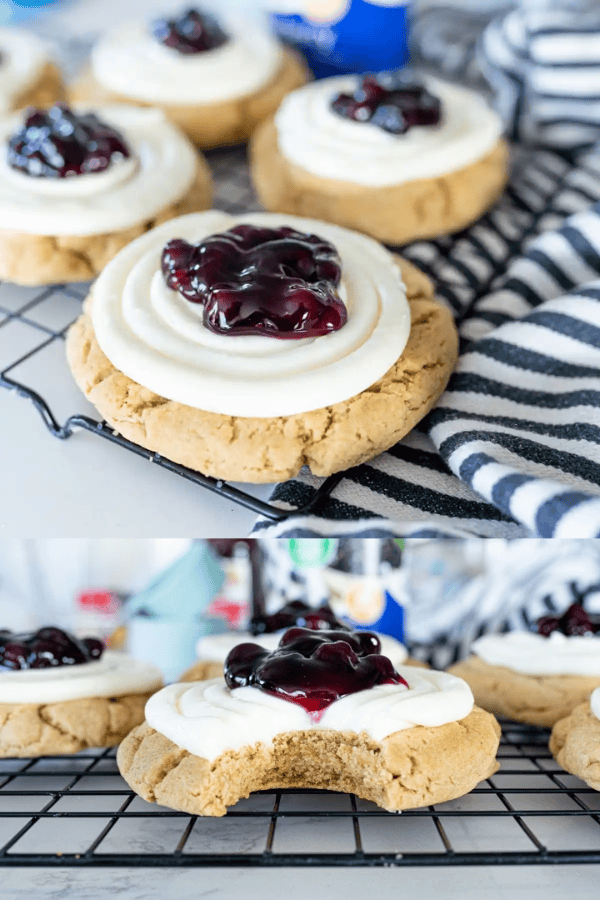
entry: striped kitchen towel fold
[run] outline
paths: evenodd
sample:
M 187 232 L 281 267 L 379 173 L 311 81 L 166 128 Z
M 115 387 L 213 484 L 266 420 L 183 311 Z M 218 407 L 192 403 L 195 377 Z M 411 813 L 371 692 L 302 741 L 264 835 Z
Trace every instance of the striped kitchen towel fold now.
M 291 518 L 276 525 L 259 519 L 254 532 L 274 536 L 328 535 L 383 536 L 596 537 L 600 535 L 600 148 L 589 145 L 600 140 L 600 103 L 590 102 L 584 124 L 572 74 L 582 67 L 592 72 L 594 57 L 600 72 L 600 47 L 584 39 L 585 52 L 572 50 L 576 21 L 583 37 L 590 34 L 592 14 L 600 26 L 600 7 L 589 4 L 531 2 L 488 26 L 480 46 L 505 113 L 511 115 L 517 139 L 512 178 L 501 202 L 469 230 L 454 236 L 404 247 L 403 254 L 434 279 L 437 292 L 455 311 L 462 342 L 461 360 L 444 396 L 420 427 L 387 453 L 346 473 L 332 495 L 312 516 Z M 303 472 L 298 478 L 276 488 L 272 498 L 287 509 L 307 503 L 319 482 Z M 562 141 L 562 119 L 550 100 L 563 105 L 564 92 L 552 94 L 550 72 L 555 61 L 569 86 L 573 115 L 569 141 Z M 566 42 L 537 40 L 546 32 L 554 37 L 561 30 Z M 583 16 L 573 15 L 578 4 Z

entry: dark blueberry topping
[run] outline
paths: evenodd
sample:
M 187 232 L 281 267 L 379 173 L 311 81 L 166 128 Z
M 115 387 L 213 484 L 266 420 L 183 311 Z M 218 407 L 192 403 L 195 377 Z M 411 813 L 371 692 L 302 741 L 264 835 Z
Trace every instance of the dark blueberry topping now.
M 83 174 L 97 173 L 106 170 L 116 159 L 129 158 L 130 151 L 121 135 L 113 128 L 100 120 L 93 114 L 77 115 L 64 104 L 58 103 L 46 111 L 29 110 L 24 125 L 8 142 L 8 163 L 14 169 L 33 177 L 61 178 Z
M 332 99 L 331 108 L 340 116 L 360 122 L 368 122 L 392 134 L 399 135 L 406 133 L 413 126 L 437 125 L 441 118 L 441 107 L 439 99 L 430 94 L 424 86 L 408 83 L 399 76 L 394 78 L 393 73 L 382 74 L 377 76 L 371 74 L 363 76 L 353 94 L 341 93 Z
M 169 19 L 160 19 L 153 24 L 152 28 L 155 38 L 162 44 L 175 50 L 184 55 L 196 54 L 218 48 L 228 41 L 228 36 L 221 28 L 215 18 L 191 7 L 177 18 Z
M 297 339 L 324 335 L 340 329 L 347 321 L 346 309 L 336 290 L 341 278 L 341 263 L 335 248 L 319 236 L 300 233 L 288 227 L 272 229 L 241 225 L 209 237 L 195 246 L 181 239 L 171 240 L 162 252 L 162 271 L 167 285 L 191 302 L 203 304 L 203 324 L 213 333 L 234 335 L 259 334 L 281 339 Z
M 574 602 L 561 616 L 543 616 L 537 622 L 537 630 L 540 635 L 548 637 L 552 633 L 557 631 L 567 636 L 592 634 L 600 634 L 600 623 L 591 618 L 581 605 Z
M 236 646 L 227 657 L 224 671 L 226 683 L 230 689 L 246 686 L 255 686 L 280 698 L 299 704 L 310 713 L 318 714 L 333 702 L 344 696 L 383 684 L 409 685 L 396 671 L 390 660 L 381 654 L 381 645 L 376 635 L 369 632 L 353 632 L 337 630 L 317 631 L 304 628 L 292 628 L 284 633 L 276 650 L 270 653 L 254 643 L 247 643 Z
M 77 665 L 99 659 L 105 647 L 102 642 L 94 638 L 79 639 L 67 632 L 55 627 L 44 627 L 33 633 L 17 633 L 6 630 L 0 630 L 0 669 L 5 668 L 13 670 L 43 668 L 68 665 Z
M 311 607 L 301 600 L 289 602 L 274 614 L 256 617 L 251 620 L 251 629 L 253 634 L 271 633 L 294 626 L 298 626 L 312 630 L 320 630 L 333 629 L 350 630 L 344 623 L 337 619 L 330 607 L 326 604 L 318 608 Z

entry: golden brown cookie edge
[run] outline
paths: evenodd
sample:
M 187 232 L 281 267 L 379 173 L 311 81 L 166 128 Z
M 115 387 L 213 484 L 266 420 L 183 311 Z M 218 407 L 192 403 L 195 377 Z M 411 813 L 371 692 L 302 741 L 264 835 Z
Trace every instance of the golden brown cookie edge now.
M 410 339 L 397 363 L 374 385 L 347 401 L 304 414 L 271 418 L 238 418 L 202 411 L 168 400 L 139 385 L 114 368 L 98 346 L 88 315 L 77 320 L 67 335 L 67 359 L 76 382 L 88 398 L 117 432 L 143 447 L 212 477 L 257 483 L 279 482 L 295 476 L 306 463 L 316 475 L 324 476 L 367 461 L 397 443 L 428 413 L 448 383 L 458 355 L 458 338 L 450 310 L 427 296 L 433 291 L 427 278 L 410 264 L 400 261 L 413 317 Z
M 46 704 L 12 704 L 0 703 L 0 758 L 13 757 L 23 758 L 76 753 L 91 747 L 108 747 L 117 745 L 132 729 L 143 722 L 145 705 L 152 693 L 161 688 L 162 683 L 158 682 L 152 691 L 105 698 L 91 697 Z
M 163 110 L 169 119 L 176 124 L 203 150 L 234 145 L 246 142 L 259 124 L 276 110 L 285 95 L 306 83 L 310 78 L 310 74 L 303 60 L 291 50 L 285 48 L 281 67 L 267 84 L 251 94 L 223 102 L 198 105 L 152 103 L 106 90 L 96 79 L 89 67 L 69 89 L 70 102 L 111 103 L 128 103 L 139 106 L 152 106 Z
M 102 234 L 79 236 L 59 236 L 37 235 L 0 228 L 0 279 L 24 286 L 43 286 L 49 284 L 85 281 L 96 277 L 113 257 L 133 240 L 152 228 L 166 221 L 190 213 L 210 209 L 212 201 L 212 182 L 210 172 L 204 158 L 198 153 L 198 168 L 194 181 L 182 197 L 162 210 L 157 212 L 155 216 L 125 230 Z
M 257 129 L 250 143 L 250 163 L 252 180 L 262 205 L 270 211 L 320 219 L 363 232 L 385 243 L 396 245 L 459 231 L 474 222 L 495 203 L 502 193 L 508 177 L 508 145 L 501 138 L 491 151 L 475 163 L 436 178 L 417 179 L 400 184 L 375 187 L 321 177 L 303 169 L 283 156 L 278 147 L 276 126 L 272 117 Z
M 555 723 L 550 737 L 549 746 L 554 757 L 565 770 L 579 778 L 595 790 L 600 791 L 600 720 L 593 714 L 589 701 L 576 707 L 570 715 L 561 719 Z
M 476 656 L 471 656 L 449 668 L 448 672 L 467 681 L 472 690 L 477 704 L 495 715 L 542 727 L 551 727 L 560 719 L 568 715 L 574 708 L 587 699 L 593 690 L 600 685 L 600 677 L 561 675 L 533 676 L 520 673 L 505 667 L 489 665 Z

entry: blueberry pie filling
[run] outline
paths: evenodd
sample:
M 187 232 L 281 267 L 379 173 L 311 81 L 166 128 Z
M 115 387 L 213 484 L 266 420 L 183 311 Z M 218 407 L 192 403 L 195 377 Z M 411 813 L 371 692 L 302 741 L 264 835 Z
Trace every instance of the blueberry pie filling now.
M 158 42 L 184 55 L 193 55 L 215 49 L 226 43 L 229 39 L 228 35 L 224 32 L 215 18 L 194 8 L 190 8 L 178 17 L 174 18 L 163 18 L 156 21 L 152 27 L 153 34 Z
M 7 630 L 0 630 L 0 669 L 17 670 L 34 669 L 78 665 L 101 659 L 104 649 L 103 642 L 94 638 L 79 639 L 67 632 L 56 627 L 44 627 L 32 633 L 17 633 Z
M 286 340 L 320 336 L 339 330 L 348 321 L 346 308 L 337 291 L 341 278 L 341 261 L 334 246 L 316 235 L 305 234 L 288 227 L 274 228 L 239 225 L 219 234 L 212 235 L 198 244 L 191 244 L 182 239 L 173 239 L 164 247 L 161 260 L 162 271 L 166 284 L 189 301 L 203 306 L 203 321 L 206 328 L 215 333 L 226 335 L 261 335 Z
M 248 643 L 240 644 L 230 652 L 225 662 L 224 673 L 226 684 L 232 690 L 239 687 L 254 686 L 281 699 L 300 705 L 317 721 L 328 706 L 342 697 L 380 685 L 393 684 L 408 687 L 408 683 L 395 670 L 390 660 L 381 654 L 381 645 L 377 636 L 369 632 L 353 632 L 337 630 L 318 631 L 302 628 L 292 628 L 284 633 L 276 650 L 270 652 L 256 644 Z
M 579 603 L 572 603 L 561 616 L 543 616 L 537 622 L 537 632 L 544 637 L 549 637 L 552 633 L 557 632 L 567 636 L 576 636 L 600 634 L 600 623 L 596 616 L 591 617 Z
M 441 104 L 439 99 L 431 94 L 423 85 L 408 83 L 401 78 L 396 78 L 391 74 L 374 75 L 370 74 L 362 77 L 353 93 L 340 93 L 331 100 L 331 108 L 337 115 L 354 121 L 372 124 L 391 134 L 398 135 L 405 134 L 411 127 L 438 125 L 441 120 Z
M 27 114 L 24 126 L 15 134 L 10 137 L 8 143 L 8 164 L 12 169 L 37 178 L 66 178 L 105 171 L 114 163 L 131 156 L 131 152 L 121 134 L 115 129 L 101 120 L 94 113 L 76 114 L 66 104 L 58 103 L 46 111 L 30 109 Z
M 348 627 L 336 617 L 327 603 L 317 608 L 312 607 L 300 600 L 289 602 L 276 612 L 272 614 L 260 616 L 254 616 L 251 621 L 251 630 L 254 635 L 273 633 L 288 628 L 296 626 L 317 631 L 332 629 L 350 631 Z

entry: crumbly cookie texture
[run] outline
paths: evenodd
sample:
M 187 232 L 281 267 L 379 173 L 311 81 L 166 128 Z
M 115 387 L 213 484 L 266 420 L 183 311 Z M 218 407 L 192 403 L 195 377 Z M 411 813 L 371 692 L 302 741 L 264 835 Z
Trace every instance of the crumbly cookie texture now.
M 12 109 L 16 111 L 31 106 L 37 108 L 47 108 L 57 101 L 64 100 L 66 96 L 66 90 L 62 75 L 58 67 L 53 62 L 47 62 L 35 82 L 15 97 L 12 103 Z
M 26 286 L 37 286 L 56 283 L 86 281 L 96 277 L 109 261 L 124 247 L 142 234 L 172 218 L 210 208 L 212 200 L 212 183 L 209 169 L 204 159 L 199 156 L 197 176 L 189 191 L 177 201 L 164 209 L 153 218 L 125 230 L 102 234 L 81 236 L 59 236 L 33 235 L 0 227 L 0 279 Z
M 285 50 L 279 70 L 263 88 L 249 95 L 222 102 L 200 105 L 150 103 L 108 91 L 97 81 L 89 69 L 70 89 L 69 94 L 71 102 L 125 102 L 140 106 L 157 106 L 199 146 L 204 149 L 234 145 L 246 142 L 259 124 L 275 112 L 285 95 L 305 84 L 310 78 L 309 72 L 302 60 L 293 51 Z
M 119 747 L 117 758 L 119 769 L 127 782 L 143 799 L 197 815 L 223 816 L 229 807 L 254 791 L 275 788 L 313 788 L 354 793 L 390 811 L 418 807 L 462 796 L 497 770 L 496 755 L 500 733 L 497 721 L 485 711 L 476 708 L 461 721 L 435 727 L 418 726 L 394 733 L 379 743 L 364 733 L 309 730 L 284 733 L 276 737 L 272 745 L 259 744 L 224 753 L 212 762 L 184 751 L 145 723 L 133 730 Z
M 34 757 L 47 755 L 71 754 L 92 747 L 116 746 L 135 727 L 144 721 L 145 704 L 153 692 L 127 695 L 110 698 L 87 698 L 41 705 L 31 704 L 0 704 L 0 757 Z M 162 686 L 157 683 L 156 691 Z
M 187 682 L 202 681 L 222 677 L 223 673 L 223 663 L 207 660 L 199 660 L 184 672 L 179 679 L 180 682 Z M 430 668 L 427 664 L 418 660 L 408 658 L 401 664 L 422 668 Z
M 310 412 L 286 417 L 264 418 L 239 418 L 198 410 L 164 398 L 137 384 L 113 366 L 98 346 L 89 315 L 84 315 L 72 326 L 67 339 L 67 359 L 78 386 L 116 431 L 137 444 L 215 478 L 261 483 L 285 480 L 296 475 L 304 464 L 309 466 L 314 474 L 324 476 L 367 461 L 397 443 L 427 414 L 447 385 L 458 355 L 458 339 L 450 310 L 432 298 L 433 290 L 427 278 L 411 265 L 399 260 L 411 307 L 412 325 L 409 340 L 398 362 L 373 386 L 346 401 Z
M 303 169 L 286 158 L 279 150 L 275 123 L 272 118 L 255 131 L 250 147 L 251 175 L 262 205 L 270 211 L 320 219 L 360 231 L 388 244 L 399 245 L 417 239 L 433 237 L 458 231 L 477 220 L 501 195 L 508 176 L 508 148 L 503 139 L 482 159 L 461 169 L 436 178 L 418 179 L 400 184 L 375 187 L 320 177 Z
M 477 704 L 491 713 L 538 726 L 550 727 L 560 719 L 570 714 L 578 705 L 587 700 L 594 689 L 600 686 L 600 676 L 593 677 L 569 675 L 550 675 L 534 676 L 520 673 L 505 667 L 489 665 L 477 656 L 472 656 L 448 669 L 450 673 L 465 680 L 471 687 Z
M 600 721 L 592 712 L 589 702 L 579 705 L 568 717 L 560 719 L 554 726 L 549 743 L 550 749 L 557 762 L 567 771 L 581 779 L 591 787 L 600 792 Z

